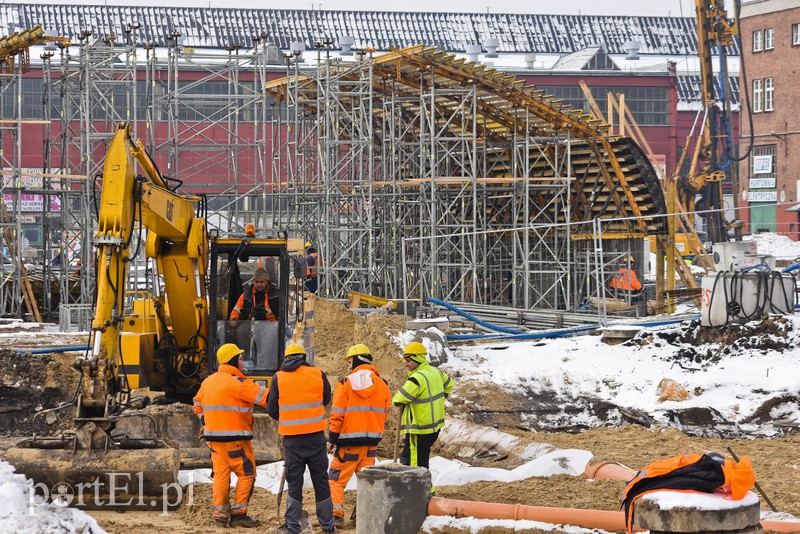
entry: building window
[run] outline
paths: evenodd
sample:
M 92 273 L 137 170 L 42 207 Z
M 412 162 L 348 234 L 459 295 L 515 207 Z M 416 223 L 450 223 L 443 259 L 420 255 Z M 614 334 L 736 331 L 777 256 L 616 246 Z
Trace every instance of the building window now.
M 762 112 L 762 107 L 763 91 L 762 80 L 753 80 L 753 112 Z
M 669 90 L 665 87 L 613 87 L 604 86 L 590 88 L 593 98 L 598 102 L 606 103 L 609 91 L 613 94 L 625 93 L 625 104 L 637 123 L 641 126 L 665 126 L 670 124 L 669 107 Z M 590 111 L 590 107 L 581 89 L 574 86 L 537 86 L 575 108 Z
M 764 78 L 764 111 L 774 111 L 774 83 L 773 78 Z
M 769 28 L 764 31 L 764 50 L 770 50 L 774 49 L 774 28 Z
M 753 37 L 753 52 L 757 52 L 762 50 L 762 31 L 761 30 L 757 31 L 754 31 L 752 35 Z
M 800 45 L 800 23 L 796 23 L 792 25 L 792 45 Z

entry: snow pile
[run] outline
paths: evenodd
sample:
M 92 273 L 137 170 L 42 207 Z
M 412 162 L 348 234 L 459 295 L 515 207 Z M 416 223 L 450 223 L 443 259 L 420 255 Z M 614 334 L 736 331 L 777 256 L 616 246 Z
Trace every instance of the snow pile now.
M 778 259 L 792 260 L 800 257 L 800 242 L 794 241 L 787 236 L 774 233 L 760 233 L 755 235 L 745 236 L 742 240 L 751 241 L 756 241 L 758 253 L 771 255 Z
M 99 534 L 105 532 L 94 519 L 82 511 L 52 503 L 42 503 L 40 498 L 31 496 L 31 485 L 24 475 L 15 473 L 13 466 L 0 460 L 0 523 L 4 532 L 14 532 L 18 534 Z
M 796 379 L 797 348 L 800 344 L 800 317 L 781 318 L 718 330 L 701 330 L 695 322 L 650 329 L 624 344 L 611 346 L 601 342 L 599 335 L 524 342 L 500 342 L 458 347 L 441 367 L 459 382 L 459 377 L 496 384 L 504 391 L 516 395 L 520 420 L 539 430 L 579 429 L 621 423 L 630 411 L 641 413 L 645 424 L 655 423 L 678 428 L 689 433 L 704 433 L 710 424 L 730 436 L 770 436 L 782 434 L 781 425 L 794 426 L 800 424 L 800 412 L 797 407 L 800 385 Z M 690 393 L 688 400 L 659 402 L 658 385 L 665 378 L 674 380 Z M 691 422 L 682 419 L 690 409 L 703 410 L 708 420 Z M 536 411 L 543 404 L 548 409 Z

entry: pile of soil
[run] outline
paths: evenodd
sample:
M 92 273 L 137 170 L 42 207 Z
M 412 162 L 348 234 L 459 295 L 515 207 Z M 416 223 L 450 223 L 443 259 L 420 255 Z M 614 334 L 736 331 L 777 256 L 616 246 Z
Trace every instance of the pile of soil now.
M 363 343 L 369 347 L 373 356 L 373 365 L 377 368 L 380 375 L 387 381 L 392 392 L 396 392 L 405 381 L 407 376 L 401 361 L 402 349 L 390 339 L 405 329 L 406 317 L 402 315 L 372 313 L 364 318 L 334 301 L 313 297 L 315 335 L 314 340 L 315 354 L 314 365 L 324 370 L 333 388 L 349 371 L 349 365 L 345 357 L 347 349 L 354 344 Z M 397 425 L 397 414 L 393 411 L 387 423 L 386 433 L 378 449 L 379 454 L 384 457 L 392 457 Z
M 0 349 L 0 437 L 32 435 L 33 429 L 32 422 L 34 414 L 39 410 L 53 408 L 69 401 L 75 392 L 79 379 L 79 372 L 72 367 L 74 355 L 60 353 L 48 354 L 19 353 L 13 349 Z M 71 427 L 74 410 L 69 407 L 62 410 L 51 412 L 37 418 L 37 433 L 53 434 Z

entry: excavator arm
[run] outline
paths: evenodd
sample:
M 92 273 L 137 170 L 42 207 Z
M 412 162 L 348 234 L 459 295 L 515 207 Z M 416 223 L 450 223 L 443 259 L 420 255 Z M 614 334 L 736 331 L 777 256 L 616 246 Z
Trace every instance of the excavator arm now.
M 204 366 L 208 335 L 208 309 L 205 279 L 208 260 L 208 242 L 205 219 L 194 216 L 200 197 L 181 195 L 169 189 L 154 163 L 139 142 L 133 142 L 128 124 L 121 124 L 110 144 L 105 162 L 96 241 L 98 294 L 95 317 L 92 326 L 92 345 L 89 360 L 90 374 L 83 379 L 83 402 L 85 408 L 104 406 L 107 395 L 115 395 L 124 389 L 118 368 L 126 365 L 120 348 L 121 328 L 125 315 L 124 311 L 131 239 L 137 220 L 147 232 L 146 255 L 154 260 L 154 271 L 163 278 L 163 294 L 156 275 L 154 305 L 158 319 L 158 348 L 150 377 L 155 382 L 151 387 L 177 394 L 190 391 L 199 384 L 198 376 Z M 144 177 L 137 178 L 134 173 L 134 160 L 144 172 Z M 172 321 L 168 326 L 166 308 Z
M 161 506 L 165 488 L 176 482 L 180 461 L 180 451 L 161 440 L 159 427 L 152 416 L 125 409 L 131 387 L 136 387 L 141 376 L 149 378 L 151 388 L 180 396 L 190 394 L 198 388 L 207 366 L 208 310 L 205 279 L 208 262 L 208 242 L 205 219 L 195 215 L 196 207 L 203 204 L 199 197 L 181 195 L 171 190 L 140 143 L 134 142 L 128 124 L 120 124 L 108 148 L 104 168 L 96 238 L 97 299 L 89 352 L 77 358 L 74 366 L 81 372 L 79 393 L 74 398 L 75 412 L 73 432 L 53 437 L 34 437 L 7 451 L 6 458 L 20 472 L 50 487 L 58 483 L 67 483 L 73 488 L 91 484 L 91 494 L 81 496 L 85 507 L 104 507 L 119 491 L 119 476 L 127 480 L 126 493 L 139 496 L 138 505 L 146 508 Z M 136 320 L 126 314 L 131 246 L 138 222 L 147 232 L 146 253 L 155 262 L 155 295 L 149 298 L 157 315 L 154 344 L 152 330 L 123 332 L 127 326 L 136 324 Z M 118 422 L 127 417 L 140 417 L 152 422 L 134 428 L 150 429 L 143 436 L 131 437 L 125 429 L 118 430 Z M 125 338 L 138 340 L 150 338 L 151 342 L 140 345 L 158 348 L 136 354 L 135 366 Z M 136 161 L 145 175 L 138 178 L 134 171 Z M 128 374 L 135 373 L 137 382 L 131 386 Z

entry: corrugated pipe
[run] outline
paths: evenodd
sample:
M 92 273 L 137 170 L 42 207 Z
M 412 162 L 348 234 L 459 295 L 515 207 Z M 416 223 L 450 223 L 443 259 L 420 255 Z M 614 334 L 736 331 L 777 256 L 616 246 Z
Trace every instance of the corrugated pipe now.
M 432 497 L 428 506 L 428 514 L 436 516 L 473 517 L 480 519 L 504 519 L 537 521 L 554 524 L 562 524 L 609 531 L 624 531 L 626 527 L 624 513 L 620 511 L 610 511 L 530 506 L 526 505 L 478 502 Z M 635 532 L 643 529 L 634 528 Z
M 548 330 L 540 332 L 529 332 L 504 336 L 500 334 L 448 334 L 447 339 L 454 341 L 466 341 L 474 339 L 545 339 L 571 336 L 604 327 L 600 323 L 581 326 L 575 326 L 571 328 L 564 328 L 560 330 Z M 700 318 L 699 313 L 678 319 L 670 319 L 666 321 L 644 321 L 636 323 L 624 323 L 624 326 L 664 326 Z M 617 323 L 610 323 L 605 326 L 613 326 Z
M 90 346 L 66 346 L 62 347 L 54 347 L 38 349 L 31 350 L 21 349 L 16 350 L 19 353 L 43 354 L 64 352 L 79 351 L 85 351 L 89 350 Z
M 497 332 L 501 332 L 511 334 L 525 334 L 527 331 L 512 329 L 492 324 L 482 320 L 450 304 L 438 299 L 432 297 L 427 299 L 428 302 L 441 306 L 454 312 L 484 327 Z
M 555 524 L 569 525 L 609 531 L 626 531 L 624 512 L 580 509 L 530 506 L 526 505 L 478 502 L 432 497 L 428 506 L 428 515 L 438 516 L 473 517 L 479 519 L 502 520 L 527 520 Z M 764 520 L 760 522 L 764 531 L 795 533 L 800 532 L 800 522 L 775 521 Z M 633 526 L 633 532 L 642 532 L 643 529 Z

